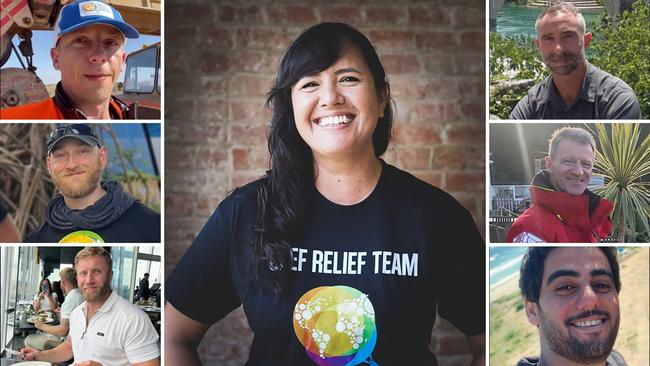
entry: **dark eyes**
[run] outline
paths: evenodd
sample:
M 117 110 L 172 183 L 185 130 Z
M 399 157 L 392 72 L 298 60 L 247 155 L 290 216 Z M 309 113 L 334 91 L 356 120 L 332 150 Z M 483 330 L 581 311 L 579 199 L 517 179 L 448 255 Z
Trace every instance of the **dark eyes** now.
M 303 89 L 312 88 L 318 86 L 315 82 L 309 82 L 305 84 L 300 88 Z
M 76 37 L 78 38 L 74 38 L 72 42 L 76 44 L 85 44 L 90 42 L 88 38 L 84 37 Z M 114 46 L 120 44 L 114 39 L 107 39 L 101 42 L 107 46 Z
M 339 82 L 344 83 L 355 83 L 360 81 L 359 79 L 353 76 L 343 76 L 339 81 Z M 302 85 L 301 89 L 306 89 L 313 88 L 318 86 L 320 85 L 313 81 L 310 81 Z
M 359 80 L 358 78 L 351 76 L 345 76 L 339 81 L 344 82 L 358 82 Z
M 610 291 L 612 286 L 610 284 L 606 283 L 596 283 L 591 286 L 594 291 L 602 293 L 606 293 Z M 572 285 L 563 285 L 556 288 L 555 291 L 560 294 L 566 294 L 571 293 L 579 287 Z

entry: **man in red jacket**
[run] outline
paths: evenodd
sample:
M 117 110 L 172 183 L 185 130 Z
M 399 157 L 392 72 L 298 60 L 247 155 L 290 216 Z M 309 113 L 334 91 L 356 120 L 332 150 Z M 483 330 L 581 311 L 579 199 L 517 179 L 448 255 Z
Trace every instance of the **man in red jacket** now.
M 555 131 L 549 142 L 549 154 L 545 161 L 546 169 L 541 170 L 533 179 L 530 189 L 532 204 L 515 222 L 508 233 L 507 242 L 532 243 L 540 242 L 555 243 L 590 243 L 609 236 L 612 226 L 609 216 L 613 209 L 613 204 L 587 189 L 592 173 L 595 154 L 595 141 L 589 132 L 580 128 L 565 127 Z

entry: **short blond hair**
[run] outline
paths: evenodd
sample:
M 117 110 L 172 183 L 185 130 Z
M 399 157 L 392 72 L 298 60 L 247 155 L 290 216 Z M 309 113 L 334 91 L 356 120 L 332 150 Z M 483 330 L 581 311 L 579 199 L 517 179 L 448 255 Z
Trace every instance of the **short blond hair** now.
M 101 247 L 87 247 L 76 254 L 75 258 L 75 267 L 81 259 L 85 259 L 90 257 L 99 256 L 104 258 L 108 267 L 109 272 L 112 268 L 112 259 L 108 251 Z
M 66 282 L 71 284 L 75 287 L 77 287 L 76 271 L 73 268 L 67 267 L 61 270 L 59 275 L 62 281 L 66 281 Z

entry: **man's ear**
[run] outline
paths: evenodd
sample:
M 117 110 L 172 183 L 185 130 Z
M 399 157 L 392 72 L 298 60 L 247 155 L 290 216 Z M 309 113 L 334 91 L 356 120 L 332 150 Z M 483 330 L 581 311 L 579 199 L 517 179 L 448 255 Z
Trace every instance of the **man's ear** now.
M 586 50 L 589 46 L 592 39 L 592 34 L 590 32 L 586 32 L 584 36 L 584 47 Z
M 46 158 L 46 163 L 48 171 L 50 174 L 51 175 L 52 175 L 51 164 L 52 164 L 50 156 L 48 155 Z
M 60 70 L 59 55 L 59 50 L 55 47 L 53 48 L 51 48 L 50 53 L 54 69 L 56 70 Z
M 121 56 L 122 60 L 121 71 L 123 72 L 125 69 L 125 64 L 126 58 L 127 56 L 125 51 L 123 50 L 122 49 L 122 54 Z
M 527 315 L 529 321 L 532 325 L 539 326 L 540 321 L 538 315 L 538 311 L 537 304 L 529 301 L 528 300 L 524 300 L 525 304 L 526 315 Z
M 107 164 L 107 151 L 105 147 L 100 147 L 102 148 L 99 148 L 100 158 L 101 168 L 102 172 L 105 168 Z
M 551 170 L 552 162 L 552 160 L 550 156 L 546 156 L 548 157 L 545 157 L 545 166 L 547 170 Z

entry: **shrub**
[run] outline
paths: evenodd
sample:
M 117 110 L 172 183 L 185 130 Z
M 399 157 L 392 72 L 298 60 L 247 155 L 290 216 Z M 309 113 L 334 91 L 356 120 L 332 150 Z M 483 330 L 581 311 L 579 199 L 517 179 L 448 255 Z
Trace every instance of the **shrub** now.
M 490 84 L 490 113 L 504 119 L 508 118 L 511 111 L 517 103 L 526 93 L 529 87 L 543 79 L 548 73 L 540 57 L 537 49 L 534 45 L 532 37 L 520 36 L 512 37 L 504 36 L 491 32 L 489 46 Z M 513 87 L 512 80 L 530 80 L 530 83 L 517 87 Z
M 650 32 L 648 26 L 650 19 L 650 9 L 644 0 L 637 0 L 632 6 L 632 11 L 625 11 L 622 15 L 614 17 L 603 16 L 599 24 L 595 24 L 592 46 L 596 52 L 591 62 L 598 67 L 624 80 L 634 91 L 639 101 L 643 118 L 650 118 Z

